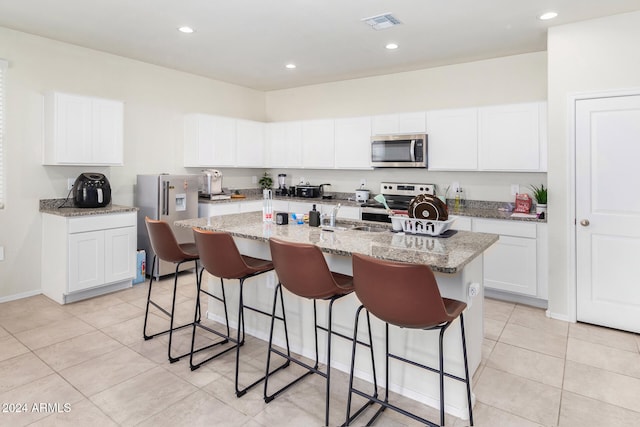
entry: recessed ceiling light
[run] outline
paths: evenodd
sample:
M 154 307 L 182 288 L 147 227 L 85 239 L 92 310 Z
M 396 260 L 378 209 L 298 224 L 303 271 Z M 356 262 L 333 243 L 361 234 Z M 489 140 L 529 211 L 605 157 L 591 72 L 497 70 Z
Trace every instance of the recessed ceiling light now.
M 542 20 L 549 20 L 554 18 L 558 16 L 558 13 L 554 12 L 548 12 L 539 16 L 539 19 Z
M 398 45 L 395 43 L 390 43 L 386 45 L 385 48 L 389 50 L 394 50 L 398 48 Z
M 285 67 L 289 69 L 295 69 L 296 67 L 296 65 L 292 63 L 288 63 L 290 64 L 286 64 Z
M 183 27 L 179 27 L 178 30 L 183 33 L 192 33 L 194 32 L 193 28 L 186 26 L 181 26 Z

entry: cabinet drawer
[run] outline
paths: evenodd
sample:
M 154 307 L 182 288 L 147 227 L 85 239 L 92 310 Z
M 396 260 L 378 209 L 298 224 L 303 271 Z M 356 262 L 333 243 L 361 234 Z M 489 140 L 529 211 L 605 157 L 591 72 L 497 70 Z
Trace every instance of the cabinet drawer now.
M 473 219 L 472 224 L 472 231 L 498 234 L 502 236 L 509 236 L 531 238 L 535 239 L 537 235 L 535 223 L 527 223 L 505 220 L 495 220 Z
M 471 231 L 472 229 L 472 219 L 468 217 L 466 217 L 458 216 L 452 226 L 452 229 L 464 231 Z
M 241 213 L 248 212 L 258 212 L 262 211 L 263 205 L 263 201 L 261 200 L 258 200 L 254 201 L 246 201 L 240 202 L 240 209 L 239 209 Z M 273 208 L 273 203 L 272 206 Z
M 136 215 L 134 211 L 133 213 L 100 215 L 93 215 L 84 217 L 70 218 L 68 220 L 68 234 L 85 232 L 97 230 L 101 230 L 125 227 L 136 226 Z

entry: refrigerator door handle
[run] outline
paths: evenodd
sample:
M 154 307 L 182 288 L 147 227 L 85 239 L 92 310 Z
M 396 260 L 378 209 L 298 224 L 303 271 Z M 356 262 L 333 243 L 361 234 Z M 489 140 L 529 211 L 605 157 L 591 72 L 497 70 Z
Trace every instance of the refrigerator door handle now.
M 162 215 L 168 215 L 169 213 L 169 182 L 167 181 L 163 181 L 162 184 L 162 205 L 161 212 L 162 210 Z

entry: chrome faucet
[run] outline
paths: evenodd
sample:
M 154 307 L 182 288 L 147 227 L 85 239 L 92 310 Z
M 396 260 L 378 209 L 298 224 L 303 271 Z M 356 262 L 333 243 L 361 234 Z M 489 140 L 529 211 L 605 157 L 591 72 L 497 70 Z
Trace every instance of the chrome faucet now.
M 337 213 L 341 206 L 341 205 L 339 202 L 337 205 L 333 207 L 331 212 L 329 220 L 330 220 L 330 226 L 334 228 L 335 224 Z

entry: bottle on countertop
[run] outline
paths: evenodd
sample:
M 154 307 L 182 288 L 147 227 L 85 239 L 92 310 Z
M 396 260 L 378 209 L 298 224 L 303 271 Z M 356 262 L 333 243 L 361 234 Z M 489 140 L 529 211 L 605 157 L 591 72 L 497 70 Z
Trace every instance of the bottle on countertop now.
M 457 188 L 455 192 L 454 203 L 454 209 L 457 210 L 464 207 L 465 205 L 465 199 L 463 190 L 461 187 Z
M 314 203 L 312 209 L 309 213 L 309 225 L 313 227 L 317 227 L 320 226 L 320 212 L 316 210 L 316 206 Z
M 273 198 L 272 194 L 272 190 L 268 189 L 263 189 L 263 221 L 268 223 L 273 222 L 273 213 L 272 198 Z

